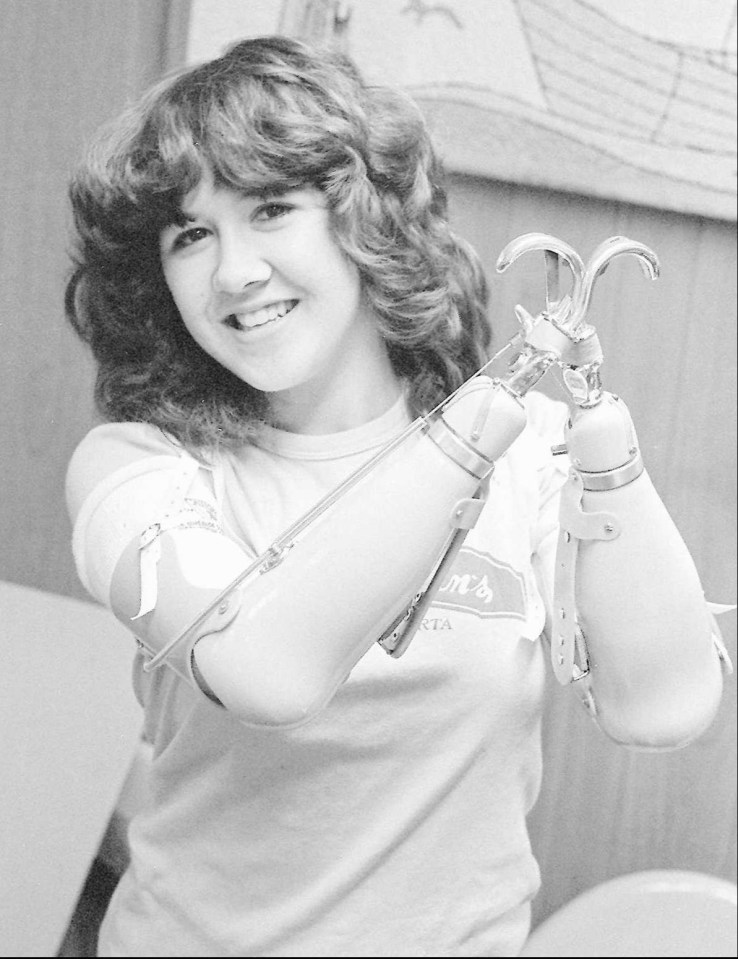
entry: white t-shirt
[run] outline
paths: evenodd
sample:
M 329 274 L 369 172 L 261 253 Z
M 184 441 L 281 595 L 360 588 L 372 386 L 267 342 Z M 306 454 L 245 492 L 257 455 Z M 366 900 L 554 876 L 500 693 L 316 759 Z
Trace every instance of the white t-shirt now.
M 495 467 L 487 504 L 404 656 L 394 660 L 376 645 L 356 666 L 327 708 L 309 723 L 295 729 L 249 728 L 165 667 L 146 674 L 135 664 L 134 681 L 145 712 L 145 734 L 152 744 L 151 805 L 133 819 L 130 829 L 131 862 L 114 895 L 100 935 L 100 956 L 515 956 L 527 936 L 530 900 L 538 890 L 539 872 L 530 849 L 525 819 L 538 794 L 541 772 L 539 736 L 545 665 L 541 642 L 557 532 L 558 494 L 567 466 L 549 450 L 558 441 L 566 408 L 534 393 L 529 399 L 529 426 Z M 158 431 L 144 424 L 110 424 L 93 429 L 74 454 L 68 477 L 68 502 L 75 525 L 74 550 L 82 582 L 104 603 L 113 569 L 122 549 L 151 522 L 175 489 L 183 489 L 200 466 Z M 206 471 L 227 533 L 257 556 L 275 537 L 410 422 L 403 400 L 374 422 L 331 436 L 298 435 L 267 429 L 256 445 L 217 458 Z

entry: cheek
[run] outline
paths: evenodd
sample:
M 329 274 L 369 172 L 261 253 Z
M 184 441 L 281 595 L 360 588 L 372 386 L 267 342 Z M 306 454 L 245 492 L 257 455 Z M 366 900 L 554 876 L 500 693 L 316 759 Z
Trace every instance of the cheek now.
M 188 272 L 177 270 L 164 271 L 164 277 L 178 311 L 185 322 L 195 319 L 201 311 L 206 301 L 206 294 L 199 282 L 195 270 Z
M 162 269 L 162 274 L 166 285 L 175 303 L 179 306 L 180 296 L 181 280 L 179 271 L 163 264 Z
M 306 279 L 311 278 L 313 283 L 320 283 L 321 287 L 333 288 L 341 291 L 344 295 L 360 288 L 359 268 L 348 257 L 334 235 L 328 223 L 323 223 L 318 229 L 304 235 L 293 251 L 295 264 L 300 263 L 301 271 Z
M 327 288 L 332 290 L 335 296 L 345 301 L 353 301 L 358 302 L 361 298 L 361 283 L 358 267 L 344 255 L 343 251 L 334 246 L 324 261 L 326 268 L 324 272 L 324 281 Z

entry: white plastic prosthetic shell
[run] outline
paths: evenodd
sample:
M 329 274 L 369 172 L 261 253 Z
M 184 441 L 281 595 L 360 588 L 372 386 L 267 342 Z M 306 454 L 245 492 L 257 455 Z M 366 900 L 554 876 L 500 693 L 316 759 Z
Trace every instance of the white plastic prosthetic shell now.
M 576 410 L 567 430 L 567 445 L 573 468 L 562 495 L 551 642 L 553 671 L 561 683 L 573 683 L 602 729 L 616 742 L 645 749 L 680 748 L 705 730 L 715 716 L 722 692 L 722 670 L 714 645 L 714 620 L 705 601 L 700 580 L 688 549 L 644 469 L 631 417 L 622 399 L 604 392 L 594 407 Z
M 238 559 L 233 544 L 222 535 L 208 530 L 171 529 L 161 534 L 156 609 L 131 622 L 132 614 L 141 597 L 129 587 L 139 578 L 139 563 L 134 543 L 124 555 L 114 576 L 113 606 L 118 616 L 127 619 L 148 655 L 164 655 L 169 665 L 205 690 L 247 724 L 293 727 L 309 720 L 327 704 L 350 671 L 424 587 L 458 527 L 458 517 L 494 464 L 525 427 L 526 415 L 520 399 L 487 377 L 477 377 L 464 387 L 427 428 L 407 437 L 396 449 L 326 509 L 294 543 L 278 551 L 216 606 L 203 622 L 167 651 L 167 646 L 219 592 Z M 299 602 L 287 603 L 284 597 L 299 597 Z

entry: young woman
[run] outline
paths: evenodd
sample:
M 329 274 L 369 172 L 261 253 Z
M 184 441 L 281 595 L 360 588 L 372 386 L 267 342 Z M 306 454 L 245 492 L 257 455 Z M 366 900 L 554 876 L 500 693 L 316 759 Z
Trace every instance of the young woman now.
M 550 448 L 561 440 L 566 407 L 471 376 L 486 361 L 489 336 L 484 278 L 475 254 L 449 227 L 439 167 L 417 108 L 399 93 L 366 86 L 347 59 L 279 37 L 240 42 L 222 57 L 159 85 L 98 142 L 71 187 L 80 246 L 67 294 L 68 316 L 99 362 L 96 398 L 106 421 L 82 441 L 69 466 L 68 493 L 78 571 L 88 590 L 126 623 L 137 638 L 135 682 L 153 752 L 150 805 L 130 827 L 131 862 L 113 897 L 100 937 L 101 956 L 513 956 L 525 940 L 539 877 L 525 827 L 541 778 L 539 735 L 545 664 L 540 636 L 550 632 L 553 570 L 559 526 L 559 495 L 569 468 Z M 684 638 L 669 637 L 691 678 L 670 664 L 613 661 L 593 688 L 608 732 L 625 742 L 671 747 L 694 737 L 710 722 L 720 695 L 720 671 L 697 579 L 688 572 Z M 621 723 L 608 703 L 645 670 L 650 680 L 639 701 L 662 699 L 662 726 L 645 717 Z M 393 651 L 413 610 L 412 645 L 400 659 Z M 669 540 L 668 550 L 689 566 L 683 544 Z M 432 579 L 432 606 L 414 605 Z M 458 389 L 441 416 L 430 412 Z

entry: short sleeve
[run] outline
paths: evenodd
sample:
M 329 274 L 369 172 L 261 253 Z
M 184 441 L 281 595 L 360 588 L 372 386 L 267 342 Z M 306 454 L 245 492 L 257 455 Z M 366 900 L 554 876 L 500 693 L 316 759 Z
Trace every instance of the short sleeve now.
M 159 520 L 163 513 L 196 490 L 197 498 L 209 501 L 208 505 L 217 510 L 210 468 L 205 466 L 152 426 L 135 423 L 114 423 L 96 427 L 82 440 L 70 460 L 66 480 L 66 501 L 73 528 L 72 550 L 80 580 L 91 595 L 108 606 L 112 576 L 120 556 L 133 539 Z

